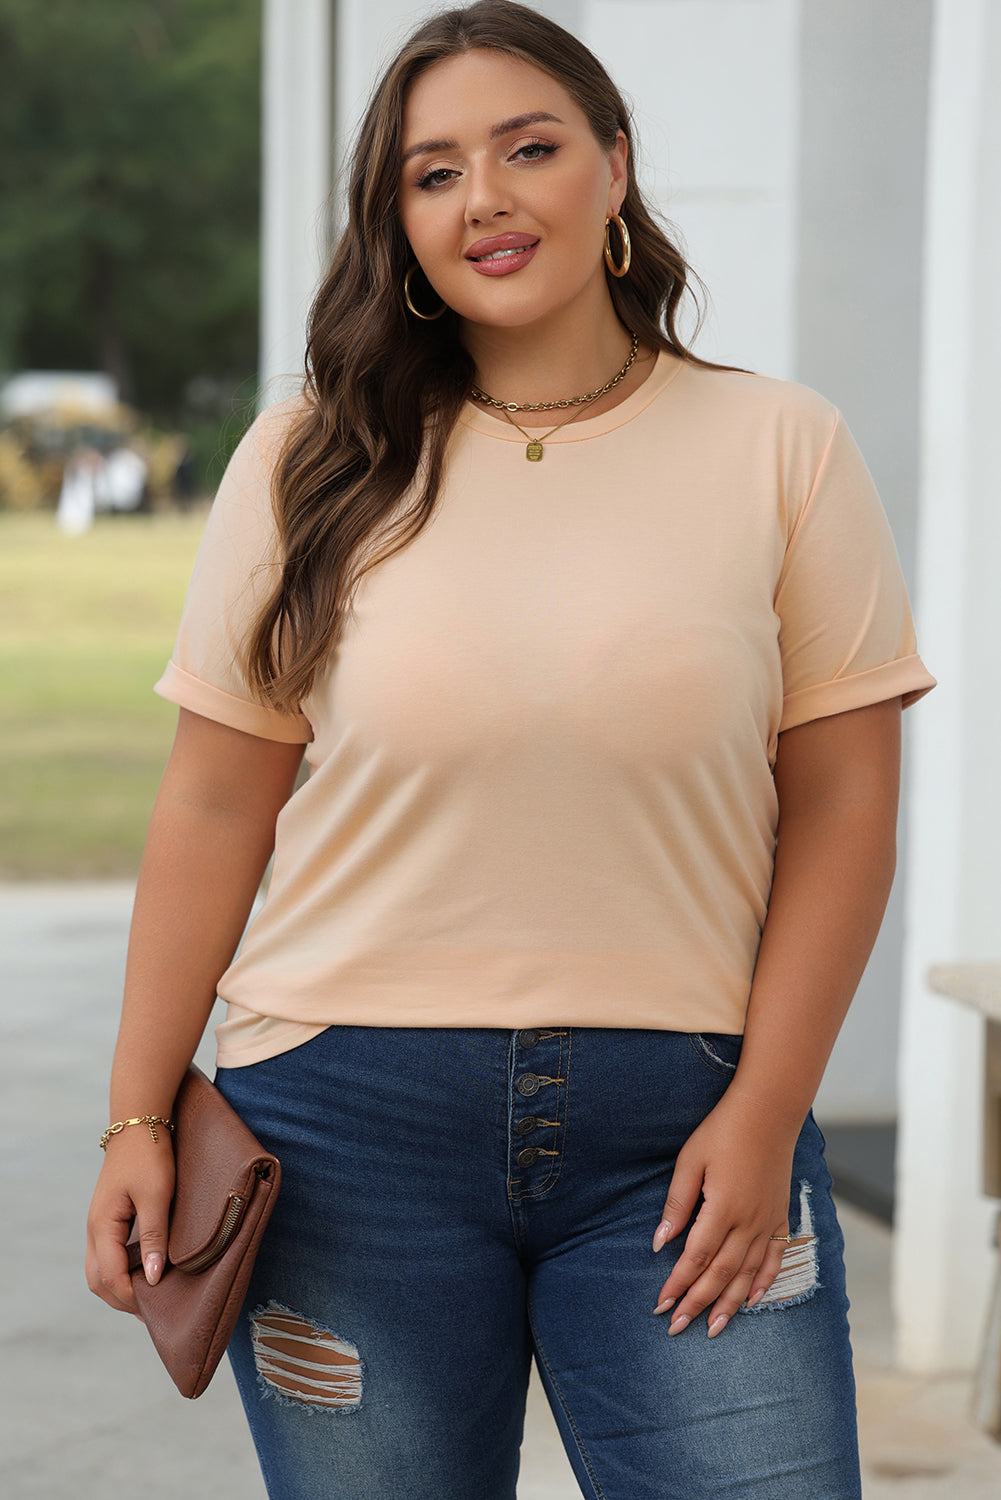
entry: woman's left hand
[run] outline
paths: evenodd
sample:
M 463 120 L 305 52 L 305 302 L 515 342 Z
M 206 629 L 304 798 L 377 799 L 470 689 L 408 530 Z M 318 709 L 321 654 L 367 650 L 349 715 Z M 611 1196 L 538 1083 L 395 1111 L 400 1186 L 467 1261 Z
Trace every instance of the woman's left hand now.
M 709 1337 L 716 1337 L 743 1303 L 756 1304 L 772 1284 L 780 1268 L 785 1244 L 768 1237 L 787 1234 L 793 1152 L 799 1130 L 790 1135 L 789 1124 L 777 1122 L 767 1105 L 741 1095 L 732 1088 L 692 1134 L 678 1156 L 662 1218 L 653 1238 L 655 1251 L 684 1231 L 701 1193 L 705 1200 L 690 1230 L 683 1253 L 661 1291 L 656 1312 L 671 1312 L 670 1333 L 680 1333 L 708 1307 Z

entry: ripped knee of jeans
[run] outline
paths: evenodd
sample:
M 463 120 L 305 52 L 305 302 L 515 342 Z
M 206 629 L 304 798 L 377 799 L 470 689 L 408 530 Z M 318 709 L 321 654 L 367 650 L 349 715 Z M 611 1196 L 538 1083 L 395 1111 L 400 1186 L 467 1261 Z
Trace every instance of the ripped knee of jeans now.
M 790 1225 L 793 1237 L 784 1250 L 779 1271 L 775 1279 L 762 1298 L 753 1308 L 745 1305 L 740 1308 L 740 1313 L 755 1314 L 768 1310 L 792 1306 L 810 1298 L 819 1287 L 817 1247 L 810 1202 L 811 1186 L 803 1180 L 800 1184 L 799 1213 L 798 1224 L 794 1231 Z
M 262 1383 L 281 1399 L 318 1409 L 357 1409 L 362 1403 L 362 1368 L 358 1350 L 352 1343 L 273 1301 L 251 1316 L 251 1338 L 256 1367 Z

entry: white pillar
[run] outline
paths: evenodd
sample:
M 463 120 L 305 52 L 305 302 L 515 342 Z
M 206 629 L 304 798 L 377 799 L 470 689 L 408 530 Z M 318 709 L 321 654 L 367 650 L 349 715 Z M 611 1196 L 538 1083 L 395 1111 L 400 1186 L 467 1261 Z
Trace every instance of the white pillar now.
M 260 364 L 260 405 L 265 406 L 285 395 L 303 371 L 306 321 L 309 307 L 327 257 L 329 240 L 327 203 L 331 187 L 333 58 L 332 23 L 334 0 L 263 0 L 262 243 Z
M 930 965 L 1001 957 L 1001 799 L 999 795 L 1001 578 L 1001 290 L 1001 111 L 994 83 L 1001 65 L 1001 0 L 937 0 L 932 59 L 924 317 L 922 514 L 919 535 L 919 633 L 924 656 L 941 685 L 915 712 L 911 826 L 901 1058 L 897 1228 L 893 1277 L 900 1363 L 925 1372 L 969 1367 L 975 1358 L 988 1298 L 990 1207 L 979 1191 L 983 1022 L 929 991 L 923 979 Z

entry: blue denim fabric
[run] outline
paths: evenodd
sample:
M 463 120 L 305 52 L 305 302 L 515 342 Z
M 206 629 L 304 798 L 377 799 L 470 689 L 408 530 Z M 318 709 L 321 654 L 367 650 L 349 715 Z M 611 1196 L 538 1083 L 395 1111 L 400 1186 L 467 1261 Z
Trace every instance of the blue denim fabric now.
M 583 1495 L 619 1500 L 859 1500 L 860 1488 L 842 1250 L 819 1129 L 808 1119 L 797 1146 L 790 1192 L 790 1225 L 795 1235 L 805 1206 L 816 1238 L 817 1280 L 788 1301 L 737 1315 L 719 1338 L 707 1339 L 705 1314 L 674 1338 L 653 1309 L 680 1242 L 653 1256 L 651 1244 L 678 1150 L 726 1089 L 740 1053 L 738 1037 L 541 1026 L 534 1031 L 336 1027 L 271 1060 L 218 1073 L 219 1087 L 283 1165 L 283 1185 L 230 1352 L 271 1500 L 513 1500 L 527 1384 L 533 1352 Z M 362 1367 L 361 1404 L 319 1408 L 279 1393 L 257 1372 L 249 1319 L 274 1303 L 356 1347 Z

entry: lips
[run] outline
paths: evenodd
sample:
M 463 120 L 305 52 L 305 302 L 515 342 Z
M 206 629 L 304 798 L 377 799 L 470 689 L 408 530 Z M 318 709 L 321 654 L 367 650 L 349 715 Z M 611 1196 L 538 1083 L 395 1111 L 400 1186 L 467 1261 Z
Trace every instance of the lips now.
M 483 239 L 474 243 L 465 253 L 466 259 L 479 261 L 490 259 L 534 247 L 539 242 L 537 236 L 507 232 L 502 235 Z
M 502 235 L 483 239 L 474 243 L 465 253 L 465 257 L 478 273 L 490 276 L 505 275 L 522 268 L 533 258 L 539 243 L 538 236 L 508 232 Z

